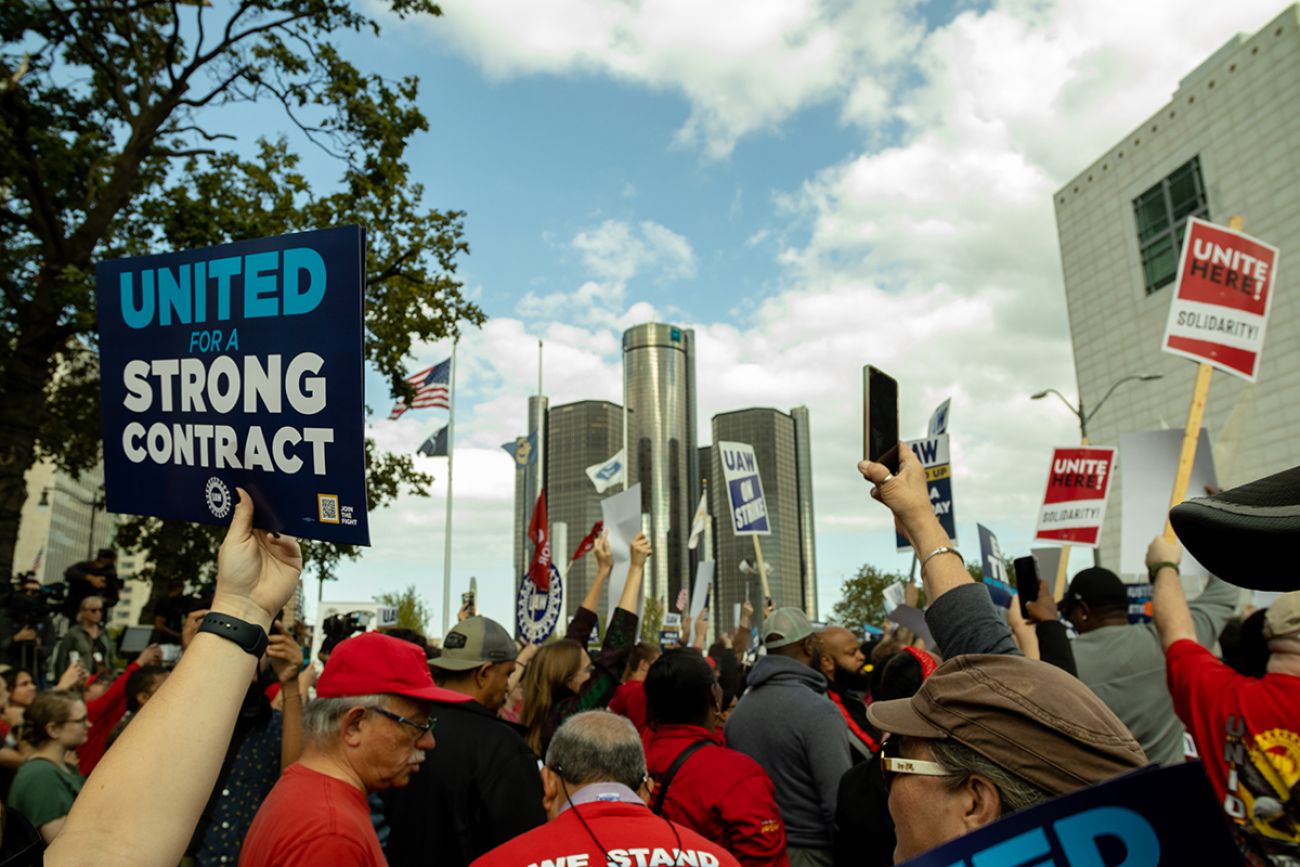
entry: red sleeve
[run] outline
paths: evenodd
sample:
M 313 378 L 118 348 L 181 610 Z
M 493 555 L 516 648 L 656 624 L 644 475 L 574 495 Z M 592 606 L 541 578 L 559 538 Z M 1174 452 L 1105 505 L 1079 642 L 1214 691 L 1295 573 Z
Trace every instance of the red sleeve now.
M 743 867 L 788 867 L 784 826 L 775 800 L 774 785 L 765 773 L 759 773 L 741 780 L 725 794 L 720 803 L 720 810 L 728 838 L 721 842 Z
M 1219 728 L 1216 724 L 1215 708 L 1219 706 L 1217 697 L 1231 691 L 1237 682 L 1250 679 L 1237 673 L 1218 659 L 1205 647 L 1190 639 L 1183 639 L 1173 643 L 1166 652 L 1167 683 L 1176 713 L 1191 735 L 1202 756 L 1214 753 L 1213 739 Z
M 106 724 L 110 728 L 120 720 L 126 709 L 126 683 L 129 676 L 140 667 L 133 661 L 99 698 L 86 702 L 88 719 L 95 725 Z

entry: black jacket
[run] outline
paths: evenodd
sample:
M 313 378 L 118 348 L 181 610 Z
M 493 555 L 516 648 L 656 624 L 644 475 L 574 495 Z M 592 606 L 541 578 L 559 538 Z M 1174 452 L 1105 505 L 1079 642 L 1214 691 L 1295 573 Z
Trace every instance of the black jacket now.
M 546 822 L 547 817 L 542 805 L 543 793 L 538 762 L 515 726 L 493 715 L 475 701 L 458 704 L 435 704 L 432 716 L 438 719 L 434 733 L 436 744 L 408 785 L 385 794 L 386 816 L 391 829 L 385 853 L 391 866 L 437 864 L 441 867 L 464 867 L 491 849 Z

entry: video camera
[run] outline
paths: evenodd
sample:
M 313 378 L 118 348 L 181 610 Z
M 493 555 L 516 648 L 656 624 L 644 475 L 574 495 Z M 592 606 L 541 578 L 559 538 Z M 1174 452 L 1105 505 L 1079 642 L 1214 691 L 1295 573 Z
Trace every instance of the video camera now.
M 346 639 L 366 631 L 371 615 L 365 612 L 354 611 L 349 613 L 331 615 L 324 620 L 322 627 L 324 635 L 319 652 L 320 657 L 327 656 L 337 644 Z
M 17 577 L 13 584 L 7 588 L 0 605 L 9 612 L 15 630 L 27 627 L 38 628 L 54 615 L 61 613 L 67 594 L 67 589 L 64 583 L 41 584 L 39 594 L 29 595 L 24 589 L 24 585 L 33 581 L 34 577 L 29 572 Z

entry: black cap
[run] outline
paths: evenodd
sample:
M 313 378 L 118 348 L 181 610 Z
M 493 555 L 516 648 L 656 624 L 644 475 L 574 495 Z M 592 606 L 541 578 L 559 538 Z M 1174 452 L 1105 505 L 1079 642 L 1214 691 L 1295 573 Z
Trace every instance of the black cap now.
M 1067 610 L 1078 602 L 1085 602 L 1091 609 L 1108 608 L 1127 608 L 1129 603 L 1127 590 L 1121 579 L 1112 571 L 1099 567 L 1092 567 L 1078 572 L 1071 582 L 1060 606 L 1062 610 Z
M 1300 589 L 1300 572 L 1279 559 L 1279 552 L 1293 551 L 1300 542 L 1300 466 L 1220 493 L 1212 497 L 1191 499 L 1175 507 L 1169 516 L 1173 528 L 1188 551 L 1212 574 L 1237 586 L 1258 590 L 1283 592 Z

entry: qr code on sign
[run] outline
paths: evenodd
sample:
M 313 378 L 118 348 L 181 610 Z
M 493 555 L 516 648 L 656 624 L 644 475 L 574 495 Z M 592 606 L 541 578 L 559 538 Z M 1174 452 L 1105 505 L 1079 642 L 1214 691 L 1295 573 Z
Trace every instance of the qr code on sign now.
M 339 508 L 339 499 L 337 495 L 317 494 L 318 506 L 318 517 L 321 522 L 326 523 L 332 523 L 336 524 L 340 523 Z

